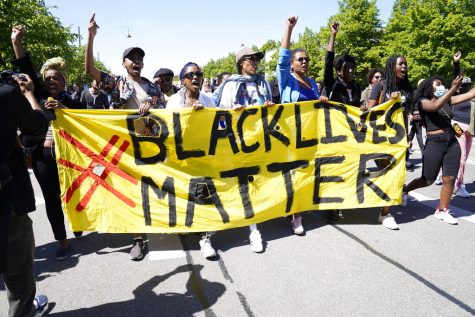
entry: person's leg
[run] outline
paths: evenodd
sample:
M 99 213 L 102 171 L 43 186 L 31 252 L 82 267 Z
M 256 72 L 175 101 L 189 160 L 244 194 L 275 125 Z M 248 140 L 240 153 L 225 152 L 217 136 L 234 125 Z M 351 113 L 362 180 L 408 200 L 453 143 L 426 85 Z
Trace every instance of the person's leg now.
M 447 145 L 447 136 L 443 135 L 438 135 L 428 136 L 424 147 L 422 160 L 423 162 L 422 173 L 421 177 L 415 179 L 408 184 L 404 186 L 403 191 L 404 193 L 408 193 L 413 190 L 431 185 L 435 180 L 442 164 L 443 160 L 444 153 L 446 149 Z
M 468 131 L 469 125 L 458 122 L 458 123 L 465 132 L 459 137 L 457 139 L 459 143 L 461 151 L 460 164 L 454 189 L 454 193 L 457 193 L 463 184 L 464 178 L 464 172 L 467 159 L 470 152 L 471 147 L 473 138 Z
M 415 122 L 416 133 L 416 137 L 419 147 L 421 150 L 422 151 L 424 147 L 423 136 L 423 127 L 422 120 L 419 120 Z
M 447 223 L 454 225 L 458 223 L 457 220 L 450 213 L 449 205 L 453 191 L 455 180 L 457 174 L 459 169 L 460 159 L 460 146 L 454 135 L 452 135 L 443 159 L 443 183 L 440 194 L 440 198 L 439 205 L 434 214 L 435 218 L 442 220 Z
M 453 137 L 450 142 L 448 146 L 445 154 L 443 160 L 443 184 L 441 190 L 439 208 L 448 208 L 453 192 L 454 188 L 455 180 L 457 174 L 459 170 L 460 165 L 461 149 L 459 144 L 455 137 Z
M 35 246 L 32 226 L 32 222 L 28 215 L 12 213 L 10 221 L 6 261 L 5 270 L 3 275 L 7 293 L 7 297 L 9 304 L 9 312 L 8 316 L 30 316 L 34 309 L 33 302 L 36 290 L 35 280 L 33 275 L 34 253 Z
M 58 250 L 58 255 L 61 251 L 61 249 L 66 252 L 69 248 L 69 244 L 66 235 L 66 231 L 64 223 L 64 216 L 61 203 L 59 177 L 56 162 L 51 151 L 55 150 L 51 148 L 40 148 L 34 152 L 33 158 L 32 167 L 41 189 L 44 197 L 47 216 L 49 221 L 55 238 L 60 244 L 60 250 Z M 63 259 L 69 254 L 66 254 L 57 259 Z

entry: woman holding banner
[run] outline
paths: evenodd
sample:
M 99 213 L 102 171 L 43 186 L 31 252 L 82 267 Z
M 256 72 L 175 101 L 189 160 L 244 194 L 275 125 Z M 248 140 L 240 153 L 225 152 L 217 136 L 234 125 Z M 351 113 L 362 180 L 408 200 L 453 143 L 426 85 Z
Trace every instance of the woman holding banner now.
M 276 74 L 282 103 L 303 102 L 313 100 L 319 100 L 320 96 L 318 87 L 314 80 L 306 76 L 310 60 L 304 49 L 298 49 L 290 50 L 290 40 L 293 29 L 297 23 L 299 17 L 291 16 L 286 21 L 286 26 L 280 48 L 279 53 L 279 57 L 276 70 Z M 304 235 L 304 228 L 302 224 L 302 217 L 298 214 L 293 214 L 291 222 L 292 230 L 297 235 Z M 325 101 L 329 100 L 325 97 L 320 97 Z
M 457 225 L 457 220 L 450 213 L 449 204 L 454 188 L 455 181 L 459 170 L 461 153 L 461 149 L 456 137 L 460 128 L 458 125 L 452 125 L 451 121 L 455 107 L 470 99 L 475 98 L 475 87 L 463 94 L 455 95 L 462 83 L 463 76 L 457 76 L 452 83 L 450 89 L 446 91 L 443 78 L 436 76 L 424 80 L 420 85 L 415 94 L 415 101 L 419 107 L 422 118 L 425 123 L 427 132 L 427 138 L 423 153 L 423 168 L 421 177 L 413 180 L 406 186 L 404 186 L 403 191 L 406 196 L 408 192 L 413 190 L 431 185 L 436 179 L 438 173 L 441 167 L 443 174 L 442 178 L 443 182 L 441 189 L 439 204 L 435 210 L 434 217 L 443 221 L 449 224 Z
M 384 82 L 379 82 L 373 85 L 368 102 L 368 109 L 387 101 L 391 98 L 396 99 L 401 95 L 401 102 L 405 117 L 407 119 L 407 112 L 403 109 L 408 109 L 412 99 L 412 90 L 411 90 L 407 74 L 407 63 L 405 57 L 400 55 L 394 55 L 389 57 L 386 63 L 384 78 Z M 388 229 L 397 230 L 399 228 L 396 222 L 390 213 L 389 206 L 387 206 L 382 208 L 378 218 L 378 222 Z M 387 167 L 387 161 L 378 160 L 378 166 L 383 169 Z M 405 125 L 407 130 L 407 120 L 405 120 Z
M 19 68 L 22 73 L 26 73 L 32 78 L 35 88 L 34 93 L 49 121 L 55 118 L 53 110 L 57 108 L 84 108 L 79 101 L 72 100 L 65 90 L 67 79 L 66 63 L 62 57 L 57 57 L 47 60 L 42 67 L 40 72 L 45 86 L 40 83 L 35 69 L 28 54 L 26 52 L 23 46 L 24 29 L 20 26 L 16 26 L 12 30 L 11 38 L 16 58 L 12 63 Z M 60 185 L 56 162 L 53 136 L 51 126 L 49 128 L 42 146 L 35 149 L 32 153 L 32 168 L 40 186 L 44 197 L 47 216 L 55 238 L 59 243 L 59 247 L 56 253 L 56 260 L 60 261 L 68 258 L 71 254 L 71 250 L 69 242 L 67 238 L 61 201 Z M 83 232 L 74 232 L 75 236 L 80 236 Z
M 257 74 L 257 68 L 260 61 L 265 55 L 261 52 L 256 52 L 250 48 L 245 47 L 236 53 L 236 65 L 238 73 L 230 76 L 215 92 L 213 96 L 217 106 L 226 109 L 233 109 L 237 111 L 241 110 L 248 106 L 258 105 L 273 106 L 271 89 L 268 83 L 262 75 Z M 250 226 L 250 242 L 251 250 L 257 253 L 264 252 L 261 235 L 255 223 Z
M 170 97 L 165 108 L 175 110 L 192 107 L 193 109 L 198 110 L 205 108 L 215 108 L 214 100 L 204 93 L 200 91 L 203 81 L 203 72 L 197 63 L 189 62 L 182 69 L 179 75 L 182 88 L 175 94 Z M 217 254 L 215 250 L 212 246 L 211 237 L 214 234 L 211 232 L 207 232 L 203 233 L 200 233 L 201 239 L 199 243 L 201 251 L 204 257 L 208 259 L 215 257 Z M 204 187 L 196 191 L 194 195 L 209 195 L 208 190 Z

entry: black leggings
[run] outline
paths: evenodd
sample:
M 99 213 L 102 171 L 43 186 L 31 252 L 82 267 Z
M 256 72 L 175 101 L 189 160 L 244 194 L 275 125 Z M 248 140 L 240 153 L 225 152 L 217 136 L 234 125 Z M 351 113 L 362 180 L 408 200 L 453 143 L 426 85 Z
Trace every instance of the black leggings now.
M 423 153 L 423 166 L 422 177 L 431 183 L 435 181 L 442 166 L 443 176 L 448 176 L 457 177 L 460 163 L 461 151 L 460 146 L 453 132 L 449 131 L 441 134 L 433 135 L 427 135 L 426 142 Z
M 59 241 L 66 239 L 66 232 L 64 222 L 64 216 L 61 204 L 60 191 L 60 187 L 57 167 L 55 158 L 54 157 L 54 148 L 40 147 L 33 152 L 32 168 L 41 188 L 45 202 L 46 212 L 54 234 L 55 239 Z

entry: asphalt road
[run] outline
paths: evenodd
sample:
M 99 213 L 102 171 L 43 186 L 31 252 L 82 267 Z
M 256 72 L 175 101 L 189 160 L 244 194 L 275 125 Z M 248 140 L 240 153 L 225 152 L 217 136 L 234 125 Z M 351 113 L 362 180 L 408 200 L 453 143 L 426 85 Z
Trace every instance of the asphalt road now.
M 452 226 L 432 217 L 440 188 L 434 185 L 412 193 L 407 207 L 398 206 L 391 209 L 400 227 L 398 231 L 388 230 L 377 223 L 378 209 L 345 210 L 345 219 L 335 222 L 329 222 L 323 212 L 304 213 L 305 236 L 300 237 L 292 234 L 288 218 L 280 218 L 258 225 L 266 242 L 266 251 L 262 254 L 255 254 L 249 249 L 248 228 L 239 228 L 217 233 L 213 238 L 215 248 L 219 250 L 219 258 L 211 262 L 203 258 L 198 245 L 199 237 L 195 235 L 149 235 L 149 252 L 141 262 L 130 261 L 128 255 L 132 238 L 126 234 L 107 234 L 92 232 L 76 239 L 68 230 L 74 256 L 62 262 L 55 261 L 54 256 L 57 248 L 46 216 L 41 193 L 33 176 L 37 199 L 37 211 L 32 214 L 37 247 L 35 265 L 38 293 L 46 294 L 50 300 L 49 315 L 55 316 L 306 316 L 475 316 L 475 155 L 473 149 L 465 175 L 467 188 L 472 198 L 454 198 L 451 207 L 459 221 L 458 225 Z M 408 181 L 421 174 L 420 152 L 416 151 L 410 158 L 417 167 L 408 173 Z M 7 316 L 6 292 L 0 282 L 0 316 Z

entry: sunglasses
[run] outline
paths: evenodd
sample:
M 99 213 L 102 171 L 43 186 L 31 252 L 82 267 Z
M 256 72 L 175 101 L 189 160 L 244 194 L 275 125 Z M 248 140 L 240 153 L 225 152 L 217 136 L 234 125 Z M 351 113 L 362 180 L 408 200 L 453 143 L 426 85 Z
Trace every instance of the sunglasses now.
M 379 79 L 383 77 L 380 76 L 374 76 L 375 79 Z
M 203 77 L 203 73 L 200 71 L 196 71 L 198 72 L 189 72 L 184 74 L 183 77 L 187 79 L 192 80 L 195 76 L 199 77 Z
M 261 60 L 256 56 L 253 56 L 254 55 L 250 56 L 246 56 L 242 59 L 245 61 L 248 61 L 257 62 Z
M 310 60 L 310 58 L 308 57 L 301 57 L 297 59 L 295 59 L 295 60 L 301 63 L 305 62 L 304 61 L 308 63 Z

